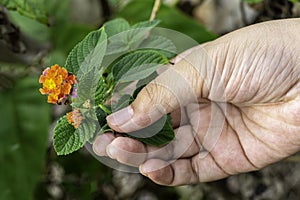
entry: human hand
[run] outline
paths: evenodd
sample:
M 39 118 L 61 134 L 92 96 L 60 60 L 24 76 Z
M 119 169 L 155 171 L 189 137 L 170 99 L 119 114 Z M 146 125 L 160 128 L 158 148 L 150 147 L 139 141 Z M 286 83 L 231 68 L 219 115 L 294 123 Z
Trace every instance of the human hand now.
M 122 163 L 139 167 L 140 172 L 159 184 L 166 185 L 178 185 L 217 180 L 230 175 L 259 169 L 284 158 L 300 150 L 300 35 L 300 19 L 291 19 L 268 22 L 247 27 L 223 36 L 216 40 L 191 49 L 178 56 L 174 65 L 161 74 L 141 91 L 134 102 L 126 108 L 107 117 L 110 127 L 119 132 L 131 132 L 149 125 L 167 113 L 172 113 L 176 136 L 175 140 L 163 147 L 152 147 L 127 137 L 116 137 L 112 134 L 103 134 L 98 137 L 93 146 L 95 153 L 101 156 L 108 156 Z

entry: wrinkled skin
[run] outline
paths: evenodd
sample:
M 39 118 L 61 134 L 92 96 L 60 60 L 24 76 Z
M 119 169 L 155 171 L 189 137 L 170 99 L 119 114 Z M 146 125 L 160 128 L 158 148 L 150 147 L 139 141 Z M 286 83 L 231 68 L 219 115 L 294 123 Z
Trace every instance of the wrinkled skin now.
M 177 138 L 165 147 L 150 147 L 130 138 L 122 137 L 116 137 L 112 134 L 105 134 L 98 137 L 93 146 L 95 153 L 101 156 L 108 156 L 122 163 L 139 167 L 141 173 L 148 177 L 158 184 L 167 185 L 178 185 L 217 180 L 234 174 L 256 170 L 287 157 L 300 150 L 300 19 L 273 21 L 251 26 L 235 31 L 216 40 L 191 49 L 175 58 L 175 64 L 163 73 L 140 92 L 136 100 L 128 107 L 107 117 L 110 127 L 120 132 L 130 132 L 149 125 L 166 113 L 172 113 Z

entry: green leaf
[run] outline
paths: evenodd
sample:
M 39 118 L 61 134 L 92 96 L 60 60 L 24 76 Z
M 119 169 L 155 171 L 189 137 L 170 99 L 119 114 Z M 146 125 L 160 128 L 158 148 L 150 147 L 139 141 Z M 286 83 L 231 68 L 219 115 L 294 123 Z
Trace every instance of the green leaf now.
M 77 86 L 77 98 L 73 100 L 75 101 L 73 102 L 79 103 L 83 103 L 88 100 L 94 100 L 95 98 L 96 89 L 97 89 L 100 77 L 101 76 L 95 76 L 98 72 L 94 69 L 82 75 L 79 80 Z M 74 103 L 73 106 L 75 105 Z
M 115 19 L 105 23 L 104 26 L 106 32 L 108 36 L 108 48 L 107 53 L 108 55 L 122 52 L 126 51 L 129 49 L 128 40 L 128 30 L 130 30 L 130 26 L 128 22 L 124 19 L 122 18 L 118 18 L 116 19 Z
M 58 122 L 54 130 L 54 135 L 53 140 L 54 148 L 58 156 L 59 155 L 66 155 L 74 152 L 81 148 L 84 144 L 92 138 L 93 138 L 96 128 L 96 121 L 92 118 L 97 118 L 95 117 L 90 117 L 87 115 L 83 115 L 84 120 L 83 118 L 81 125 L 76 129 L 70 124 L 68 122 L 66 116 L 63 116 Z
M 106 51 L 107 45 L 107 35 L 102 27 L 100 30 L 92 32 L 85 37 L 80 43 L 75 46 L 69 55 L 66 62 L 66 67 L 68 71 L 73 73 L 77 75 L 78 84 L 76 84 L 77 90 L 77 97 L 74 101 L 73 106 L 78 107 L 78 104 L 81 104 L 89 100 L 94 103 L 96 91 L 98 87 L 102 74 L 103 68 L 101 64 Z
M 3 5 L 7 7 L 8 9 L 13 10 L 17 10 L 20 14 L 25 16 L 36 20 L 40 22 L 45 24 L 49 24 L 45 4 L 45 0 L 0 0 L 0 5 Z
M 84 145 L 86 142 L 92 142 L 91 138 L 92 139 L 94 137 L 98 121 L 97 122 L 97 117 L 95 111 L 96 110 L 91 110 L 87 113 L 83 113 L 83 117 L 84 119 L 82 122 L 82 123 L 77 130 L 78 130 L 78 134 L 82 137 L 83 137 L 83 141 Z
M 118 99 L 118 100 L 116 104 L 114 104 L 110 105 L 110 108 L 111 112 L 115 112 L 124 108 L 130 104 L 134 99 L 132 95 L 126 94 L 122 96 Z
M 143 129 L 134 132 L 128 133 L 129 137 L 131 137 L 147 144 L 154 146 L 159 146 L 164 145 L 168 143 L 175 138 L 174 129 L 173 131 L 171 119 L 170 115 L 166 115 L 151 125 Z
M 114 65 L 112 69 L 113 74 L 115 79 L 115 81 L 126 82 L 142 79 L 150 75 L 151 74 L 159 67 L 163 64 L 167 64 L 168 60 L 164 55 L 152 50 L 141 50 L 134 52 L 127 55 L 123 57 L 116 63 Z
M 66 116 L 63 116 L 58 122 L 54 130 L 54 135 L 53 139 L 54 149 L 58 155 L 66 155 L 79 149 L 84 145 L 83 140 L 80 136 L 76 130 L 72 125 L 68 123 Z
M 154 20 L 150 21 L 145 21 L 139 22 L 133 25 L 132 28 L 133 29 L 140 29 L 147 28 L 151 29 L 158 25 L 160 22 L 160 20 Z
M 111 91 L 109 89 L 107 84 L 104 78 L 102 77 L 100 77 L 100 81 L 99 79 L 98 85 L 96 89 L 94 97 L 95 97 L 95 105 L 97 105 L 105 103 L 108 99 L 109 97 L 110 99 Z
M 102 127 L 104 126 L 107 125 L 106 117 L 108 116 L 107 112 L 106 112 L 102 109 L 98 107 L 96 110 L 96 114 L 98 121 L 98 122 L 101 128 Z M 108 108 L 107 108 L 105 109 L 110 109 Z
M 163 54 L 168 58 L 172 58 L 175 57 L 178 52 L 177 53 L 177 49 L 173 42 L 169 39 L 163 36 L 158 35 L 154 35 L 152 34 L 141 44 L 139 48 L 144 49 L 152 49 L 157 51 Z
M 106 32 L 108 38 L 117 34 L 121 33 L 130 29 L 130 25 L 129 24 L 125 19 L 121 18 L 117 18 L 113 20 L 107 22 L 103 25 Z
M 106 51 L 107 45 L 107 36 L 103 28 L 99 29 L 90 33 L 79 43 L 73 48 L 68 57 L 65 66 L 68 70 L 70 72 L 78 76 L 92 70 L 97 71 L 96 75 L 100 75 L 101 73 L 101 64 Z
M 117 19 L 107 23 L 104 25 L 105 29 L 109 34 L 108 35 L 109 42 L 107 53 L 109 55 L 117 54 L 122 53 L 127 53 L 130 51 L 136 50 L 143 41 L 148 37 L 150 32 L 153 28 L 159 24 L 159 20 L 147 21 L 137 23 L 130 27 L 127 26 L 129 26 L 127 21 L 123 19 Z M 118 28 L 116 27 L 121 26 Z
M 29 200 L 33 198 L 33 193 L 37 183 L 42 177 L 42 173 L 44 169 L 46 150 L 48 143 L 48 130 L 50 122 L 50 107 L 45 103 L 45 98 L 39 94 L 38 90 L 40 86 L 37 81 L 37 77 L 26 77 L 15 82 L 15 87 L 7 91 L 0 91 L 0 97 L 1 101 L 0 108 L 0 192 L 0 199 L 10 200 L 19 199 Z

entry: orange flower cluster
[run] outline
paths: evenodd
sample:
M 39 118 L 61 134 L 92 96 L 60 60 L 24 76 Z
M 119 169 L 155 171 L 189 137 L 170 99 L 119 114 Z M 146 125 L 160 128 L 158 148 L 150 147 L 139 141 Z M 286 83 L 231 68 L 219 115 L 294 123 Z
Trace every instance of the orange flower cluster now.
M 67 116 L 67 121 L 75 127 L 73 128 L 77 128 L 76 129 L 80 126 L 81 123 L 83 118 L 79 110 L 78 109 L 74 109 L 73 112 L 71 112 L 67 113 L 66 118 Z
M 39 79 L 39 83 L 43 83 L 43 88 L 40 89 L 41 94 L 47 94 L 48 96 L 48 103 L 56 104 L 60 104 L 65 99 L 67 99 L 69 94 L 70 94 L 72 87 L 72 85 L 76 83 L 76 76 L 71 74 L 64 68 L 56 64 L 52 66 L 45 69 Z

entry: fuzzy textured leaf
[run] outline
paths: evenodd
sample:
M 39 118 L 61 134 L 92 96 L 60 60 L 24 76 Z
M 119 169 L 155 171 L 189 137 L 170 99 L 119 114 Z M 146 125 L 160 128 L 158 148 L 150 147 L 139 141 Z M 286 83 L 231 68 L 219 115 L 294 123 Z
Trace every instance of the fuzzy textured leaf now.
M 86 113 L 82 108 L 80 112 L 82 113 L 84 120 L 83 118 L 82 122 L 78 128 L 76 129 L 70 124 L 68 122 L 66 116 L 63 116 L 58 122 L 54 130 L 54 135 L 53 139 L 54 147 L 55 150 L 58 155 L 66 155 L 74 152 L 81 148 L 85 143 L 91 140 L 94 136 L 96 129 L 97 118 L 95 112 L 88 110 Z
M 177 49 L 173 42 L 169 39 L 163 36 L 157 35 L 150 35 L 140 46 L 141 49 L 152 49 L 157 51 L 163 54 L 168 58 L 172 58 L 176 56 L 177 53 Z
M 97 74 L 101 74 L 101 64 L 106 51 L 107 45 L 107 36 L 103 28 L 99 29 L 90 33 L 79 43 L 74 47 L 68 56 L 65 66 L 69 72 L 70 72 L 78 76 L 81 74 L 91 70 L 91 69 L 95 68 L 98 70 Z
M 70 124 L 68 122 L 66 116 L 63 116 L 58 122 L 54 130 L 54 135 L 53 140 L 54 148 L 57 154 L 60 155 L 66 155 L 75 151 L 81 148 L 84 144 L 83 138 L 79 135 L 77 130 Z
M 142 142 L 153 146 L 159 146 L 164 145 L 168 143 L 175 138 L 174 129 L 173 131 L 171 117 L 168 115 L 166 115 L 151 125 L 143 129 L 128 134 L 129 136 Z
M 97 123 L 97 117 L 95 111 L 89 111 L 88 113 L 84 114 L 83 118 L 84 117 L 85 118 L 82 123 L 77 130 L 78 130 L 78 134 L 82 137 L 83 137 L 83 141 L 84 145 L 86 142 L 92 142 L 92 137 L 93 139 L 96 129 Z
M 125 19 L 121 18 L 116 18 L 118 19 L 115 19 L 105 23 L 104 25 L 105 31 L 107 34 L 107 36 L 108 38 L 112 36 L 128 30 L 130 29 L 130 25 L 129 24 Z
M 97 71 L 94 69 L 82 75 L 79 80 L 77 86 L 78 90 L 77 91 L 77 96 L 78 96 L 74 101 L 81 103 L 82 103 L 90 99 L 90 100 L 94 100 L 97 87 L 98 87 L 100 76 L 95 76 L 96 73 L 97 75 Z
M 166 64 L 168 63 L 168 59 L 162 54 L 158 53 L 157 51 L 147 50 L 141 50 L 129 54 L 120 59 L 117 63 L 114 64 L 113 69 L 112 69 L 115 80 L 118 81 L 128 82 L 129 81 L 142 79 L 148 76 L 154 72 L 157 68 L 161 66 L 161 64 Z
M 109 44 L 107 52 L 108 55 L 123 53 L 127 53 L 131 51 L 141 48 L 138 46 L 148 37 L 150 32 L 153 28 L 159 24 L 159 20 L 147 21 L 137 23 L 130 27 L 127 21 L 121 18 L 118 18 L 118 19 L 108 22 L 104 25 L 105 29 L 105 30 L 108 34 Z M 120 27 L 118 27 L 118 23 L 120 23 Z

